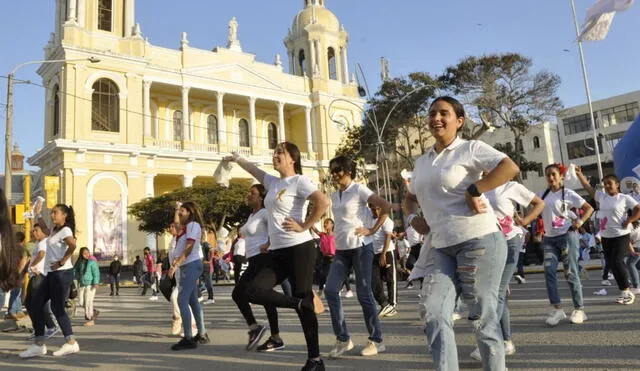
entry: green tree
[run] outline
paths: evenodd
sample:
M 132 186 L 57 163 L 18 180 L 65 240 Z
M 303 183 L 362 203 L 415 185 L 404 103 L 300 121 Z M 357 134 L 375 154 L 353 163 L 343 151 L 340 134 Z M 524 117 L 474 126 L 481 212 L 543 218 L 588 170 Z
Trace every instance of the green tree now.
M 186 202 L 191 201 L 197 204 L 200 208 L 205 226 L 216 229 L 225 224 L 235 225 L 244 223 L 250 214 L 250 210 L 245 203 L 247 191 L 250 185 L 249 181 L 238 183 L 231 183 L 228 189 L 219 185 L 198 185 L 191 187 L 178 189 L 172 192 L 162 195 L 145 199 L 133 204 L 129 208 L 129 214 L 135 218 L 139 223 L 138 229 L 145 232 L 158 234 L 163 233 L 173 219 L 176 201 Z
M 515 147 L 510 143 L 495 143 L 494 148 L 504 153 L 518 164 L 520 168 L 520 173 L 526 173 L 524 172 L 534 171 L 536 172 L 542 169 L 543 164 L 539 162 L 530 161 L 526 159 L 523 149 L 521 140 Z

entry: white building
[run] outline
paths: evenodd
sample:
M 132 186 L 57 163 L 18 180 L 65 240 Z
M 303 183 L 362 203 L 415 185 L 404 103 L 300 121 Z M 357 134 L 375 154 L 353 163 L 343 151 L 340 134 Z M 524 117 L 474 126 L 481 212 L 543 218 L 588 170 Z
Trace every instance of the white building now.
M 525 157 L 528 161 L 537 162 L 542 164 L 541 170 L 537 172 L 521 172 L 522 183 L 529 189 L 535 192 L 546 189 L 547 185 L 543 171 L 546 166 L 552 163 L 560 161 L 560 146 L 558 136 L 557 124 L 546 122 L 541 124 L 531 126 L 529 130 L 522 139 L 522 143 L 516 146 L 524 151 Z M 515 137 L 512 131 L 506 127 L 492 129 L 484 133 L 479 139 L 491 145 L 501 144 L 514 146 L 515 141 Z
M 640 110 L 640 91 L 632 92 L 592 102 L 593 106 L 596 124 L 596 131 L 598 135 L 598 142 L 604 175 L 613 173 L 613 149 L 631 125 Z M 562 157 L 566 163 L 573 163 L 582 167 L 584 174 L 593 179 L 598 177 L 594 144 L 588 105 L 585 104 L 568 108 L 561 111 L 557 115 L 562 146 Z

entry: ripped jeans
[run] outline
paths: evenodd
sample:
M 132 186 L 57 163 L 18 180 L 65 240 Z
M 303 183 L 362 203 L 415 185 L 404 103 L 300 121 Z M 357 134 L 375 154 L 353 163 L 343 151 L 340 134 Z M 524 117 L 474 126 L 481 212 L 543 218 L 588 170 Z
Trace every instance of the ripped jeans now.
M 507 254 L 507 244 L 501 232 L 496 232 L 445 248 L 429 248 L 427 255 L 427 273 L 424 279 L 420 307 L 425 319 L 425 332 L 436 370 L 459 370 L 457 350 L 453 328 L 452 316 L 456 302 L 456 286 L 460 289 L 462 298 L 469 308 L 469 317 L 472 321 L 477 343 L 480 351 L 484 370 L 500 371 L 505 369 L 505 359 L 503 339 L 497 313 L 499 287 Z
M 553 237 L 544 237 L 542 243 L 544 250 L 544 266 L 546 286 L 549 300 L 551 305 L 561 305 L 561 300 L 558 293 L 557 274 L 557 267 L 560 260 L 562 261 L 564 268 L 564 275 L 569 285 L 574 307 L 576 309 L 583 309 L 583 296 L 578 264 L 579 254 L 579 238 L 576 232 L 570 231 L 565 234 Z

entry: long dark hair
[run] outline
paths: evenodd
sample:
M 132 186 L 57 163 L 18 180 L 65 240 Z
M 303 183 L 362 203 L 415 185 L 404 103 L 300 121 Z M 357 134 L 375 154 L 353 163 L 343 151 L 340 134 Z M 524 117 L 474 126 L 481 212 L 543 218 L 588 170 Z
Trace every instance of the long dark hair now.
M 83 253 L 85 250 L 89 252 L 89 249 L 86 247 L 82 247 L 79 251 L 78 259 L 77 259 L 76 263 L 76 267 L 80 267 L 80 264 L 85 264 L 80 268 L 82 269 L 80 279 L 82 276 L 83 278 L 86 273 L 88 266 L 88 259 L 84 259 Z
M 267 192 L 265 187 L 261 184 L 255 184 L 251 186 L 250 189 L 256 189 L 259 193 L 260 198 L 261 196 L 261 207 L 264 208 L 265 208 L 264 200 L 266 196 Z
M 294 162 L 294 170 L 296 174 L 302 175 L 301 156 L 299 148 L 293 143 L 286 141 L 281 143 L 281 144 L 284 148 L 289 154 L 293 160 Z
M 74 237 L 75 237 L 76 228 L 75 215 L 74 209 L 73 209 L 71 205 L 67 205 L 60 203 L 56 205 L 53 207 L 59 209 L 67 215 L 64 222 L 63 227 L 65 227 L 65 226 L 70 228 Z
M 0 289 L 6 292 L 19 286 L 20 277 L 19 264 L 23 254 L 22 248 L 18 247 L 15 243 L 15 239 L 14 232 L 9 214 L 9 210 L 4 191 L 0 190 L 0 240 L 1 244 L 0 249 Z
M 182 204 L 181 207 L 189 211 L 189 216 L 185 224 L 185 225 L 193 221 L 197 222 L 202 228 L 203 224 L 203 218 L 199 208 L 198 207 L 194 202 L 189 201 Z

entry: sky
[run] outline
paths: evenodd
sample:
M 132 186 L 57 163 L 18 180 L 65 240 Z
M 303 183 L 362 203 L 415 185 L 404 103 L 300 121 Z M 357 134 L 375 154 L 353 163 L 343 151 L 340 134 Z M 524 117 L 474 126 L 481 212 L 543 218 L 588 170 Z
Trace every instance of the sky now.
M 325 0 L 327 7 L 334 12 L 349 34 L 349 71 L 354 71 L 356 62 L 362 67 L 372 95 L 380 85 L 380 57 L 384 56 L 390 63 L 391 77 L 406 75 L 417 70 L 437 75 L 466 56 L 495 53 L 518 52 L 533 59 L 535 71 L 545 69 L 560 75 L 562 82 L 558 94 L 565 107 L 587 103 L 571 11 L 570 0 L 491 0 L 487 1 L 471 0 L 445 1 L 421 0 Z M 244 51 L 256 55 L 259 61 L 272 63 L 276 54 L 280 53 L 284 64 L 287 60 L 283 40 L 295 16 L 303 8 L 303 0 L 262 1 L 258 0 L 231 1 L 209 0 L 137 0 L 135 16 L 143 34 L 152 44 L 175 49 L 179 48 L 182 32 L 187 32 L 190 46 L 209 50 L 226 44 L 228 21 L 235 16 L 239 24 L 238 35 Z M 605 41 L 584 43 L 585 56 L 593 100 L 597 100 L 640 89 L 640 5 L 636 4 L 625 12 L 617 14 Z M 43 50 L 54 27 L 55 0 L 0 0 L 0 32 L 3 48 L 0 59 L 0 123 L 6 120 L 6 77 L 15 66 L 24 62 L 43 60 Z M 28 84 L 17 84 L 14 93 L 14 142 L 18 142 L 22 153 L 29 157 L 43 146 L 44 122 L 44 88 Z M 36 74 L 37 66 L 27 66 L 16 72 L 16 78 L 40 84 L 43 80 Z M 583 22 L 588 6 L 596 0 L 575 0 L 579 22 Z M 0 152 L 0 164 L 4 164 L 4 151 Z M 5 124 L 1 127 L 2 139 L 5 133 Z

